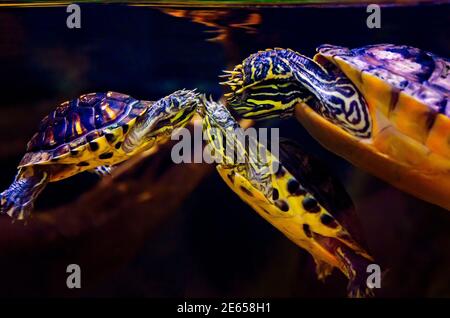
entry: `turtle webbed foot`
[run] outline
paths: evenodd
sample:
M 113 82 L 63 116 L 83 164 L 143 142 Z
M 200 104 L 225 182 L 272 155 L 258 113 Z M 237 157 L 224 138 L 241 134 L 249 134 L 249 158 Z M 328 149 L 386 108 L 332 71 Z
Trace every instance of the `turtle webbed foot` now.
M 347 287 L 348 297 L 353 298 L 366 298 L 373 297 L 375 296 L 374 291 L 374 290 L 367 285 L 366 276 L 367 275 L 362 275 L 358 272 L 354 277 L 350 279 L 348 284 Z
M 0 194 L 0 214 L 5 214 L 9 215 L 12 219 L 17 220 L 23 220 L 29 217 L 33 208 L 33 203 L 29 201 L 27 202 L 23 202 L 18 198 L 11 195 L 8 190 L 6 190 Z

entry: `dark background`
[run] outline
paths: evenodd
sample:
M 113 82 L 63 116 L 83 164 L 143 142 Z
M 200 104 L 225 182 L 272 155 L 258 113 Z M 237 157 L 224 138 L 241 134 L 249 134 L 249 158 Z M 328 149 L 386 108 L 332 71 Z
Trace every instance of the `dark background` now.
M 88 92 L 111 90 L 126 93 L 138 99 L 156 100 L 177 89 L 195 87 L 218 98 L 223 92 L 216 79 L 223 69 L 229 68 L 253 52 L 270 47 L 290 47 L 312 57 L 316 46 L 325 43 L 354 47 L 383 42 L 416 46 L 443 56 L 449 57 L 450 5 L 391 7 L 382 8 L 382 29 L 367 29 L 365 7 L 276 8 L 254 9 L 202 9 L 210 14 L 207 20 L 213 27 L 190 21 L 197 14 L 204 16 L 200 11 L 185 11 L 186 18 L 178 18 L 157 8 L 116 5 L 81 5 L 82 29 L 67 29 L 65 7 L 41 8 L 0 8 L 0 138 L 1 188 L 7 188 L 15 173 L 15 168 L 24 152 L 26 143 L 43 117 L 61 102 Z M 336 271 L 324 284 L 316 280 L 312 258 L 258 216 L 227 188 L 216 173 L 207 176 L 177 211 L 162 221 L 157 229 L 147 234 L 138 251 L 127 262 L 97 279 L 90 279 L 80 291 L 67 291 L 64 279 L 50 284 L 40 278 L 47 263 L 53 272 L 43 276 L 65 277 L 65 267 L 51 267 L 53 258 L 61 258 L 69 264 L 75 261 L 63 243 L 52 249 L 52 257 L 36 255 L 26 258 L 26 279 L 16 279 L 22 273 L 16 270 L 21 255 L 1 254 L 0 296 L 151 296 L 174 297 L 244 296 L 287 297 L 345 296 L 346 279 Z M 322 158 L 335 172 L 354 199 L 369 249 L 383 268 L 390 268 L 378 296 L 395 297 L 450 297 L 450 212 L 409 196 L 354 167 L 322 148 L 293 120 L 284 121 L 264 124 L 281 127 L 281 134 L 300 141 L 308 151 Z M 49 186 L 38 200 L 36 213 L 72 202 L 95 185 L 98 178 L 86 173 Z M 210 33 L 218 28 L 226 35 L 221 40 L 210 41 L 217 33 Z M 237 25 L 250 20 L 261 22 L 248 29 Z M 12 240 L 6 243 L 13 249 L 16 242 Z

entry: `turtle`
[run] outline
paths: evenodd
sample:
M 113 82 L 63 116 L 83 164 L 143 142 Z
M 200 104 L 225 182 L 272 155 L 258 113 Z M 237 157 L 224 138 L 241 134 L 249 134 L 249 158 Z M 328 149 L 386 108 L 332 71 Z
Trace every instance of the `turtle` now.
M 287 165 L 276 157 L 261 143 L 248 134 L 248 148 L 245 143 L 245 133 L 223 104 L 212 100 L 207 100 L 203 95 L 203 102 L 199 103 L 198 111 L 203 118 L 204 139 L 209 142 L 205 151 L 215 158 L 217 171 L 228 187 L 261 216 L 279 230 L 293 242 L 310 253 L 315 261 L 318 278 L 322 280 L 336 267 L 349 279 L 348 294 L 352 297 L 372 296 L 374 291 L 367 286 L 367 266 L 373 262 L 373 258 L 352 236 L 339 220 L 333 215 L 331 210 L 341 212 L 337 207 L 346 208 L 325 191 L 316 197 L 321 184 L 328 188 L 336 185 L 330 182 L 316 181 L 316 188 L 310 177 L 314 172 L 298 171 L 307 166 L 298 161 L 304 158 L 301 152 L 297 153 L 295 145 L 289 143 L 283 148 L 286 153 L 285 158 L 291 159 Z M 347 203 L 352 201 L 338 186 L 336 194 L 348 198 Z M 331 197 L 336 204 L 323 204 L 325 197 Z M 351 220 L 347 218 L 346 223 L 351 225 Z M 326 177 L 318 180 L 329 180 Z
M 186 124 L 195 113 L 198 96 L 195 91 L 179 90 L 155 102 L 139 100 L 125 94 L 114 92 L 84 94 L 75 99 L 64 102 L 42 120 L 37 131 L 28 143 L 26 152 L 19 164 L 16 176 L 9 188 L 0 194 L 0 214 L 6 213 L 14 219 L 22 220 L 28 216 L 32 210 L 34 201 L 49 182 L 56 182 L 87 170 L 103 175 L 108 173 L 111 166 L 119 163 L 143 151 L 168 138 L 173 130 Z
M 241 117 L 257 119 L 295 117 L 324 147 L 398 188 L 417 197 L 450 210 L 450 59 L 407 45 L 377 44 L 353 49 L 325 44 L 317 47 L 317 54 L 311 59 L 291 49 L 274 48 L 252 54 L 232 70 L 222 75 L 228 79 L 222 83 L 230 88 L 231 92 L 227 93 L 227 101 L 231 109 Z

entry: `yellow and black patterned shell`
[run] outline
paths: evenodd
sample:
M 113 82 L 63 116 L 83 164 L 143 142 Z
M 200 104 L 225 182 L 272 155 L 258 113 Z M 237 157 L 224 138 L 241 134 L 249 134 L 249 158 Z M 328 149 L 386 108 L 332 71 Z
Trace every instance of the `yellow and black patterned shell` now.
M 41 121 L 38 132 L 32 137 L 27 146 L 27 152 L 21 161 L 20 166 L 43 163 L 62 156 L 68 153 L 73 149 L 98 138 L 102 136 L 106 128 L 111 129 L 121 126 L 125 128 L 130 121 L 143 113 L 148 107 L 150 103 L 137 100 L 127 95 L 114 92 L 109 92 L 105 93 L 92 93 L 83 95 L 76 99 L 69 101 L 63 103 Z

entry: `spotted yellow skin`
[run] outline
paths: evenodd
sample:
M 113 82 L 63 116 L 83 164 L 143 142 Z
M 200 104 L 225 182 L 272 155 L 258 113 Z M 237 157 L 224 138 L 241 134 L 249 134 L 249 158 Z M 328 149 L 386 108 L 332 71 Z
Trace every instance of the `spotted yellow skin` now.
M 293 175 L 261 144 L 257 144 L 259 155 L 251 151 L 247 152 L 245 147 L 240 142 L 234 131 L 238 126 L 223 105 L 212 102 L 204 102 L 204 132 L 209 142 L 210 152 L 213 148 L 215 155 L 220 153 L 222 160 L 216 167 L 219 174 L 230 189 L 267 221 L 274 226 L 298 246 L 308 251 L 314 258 L 319 279 L 323 279 L 330 274 L 334 267 L 338 268 L 349 280 L 349 295 L 355 297 L 371 295 L 371 291 L 360 278 L 366 267 L 373 259 L 352 237 L 346 229 L 319 203 L 315 199 L 313 195 L 303 188 Z M 238 163 L 226 153 L 225 148 L 231 142 L 237 145 L 236 149 L 247 158 L 245 163 Z M 289 183 L 298 185 L 297 189 L 290 188 Z M 315 203 L 311 206 L 306 207 L 306 201 Z M 223 135 L 227 136 L 225 146 Z M 349 260 L 349 254 L 355 259 Z
M 130 151 L 124 149 L 123 143 L 133 130 L 137 120 L 150 108 L 153 106 L 154 102 L 140 101 L 141 106 L 131 109 L 135 117 L 120 125 L 115 125 L 101 129 L 101 135 L 97 138 L 87 141 L 82 138 L 75 139 L 68 144 L 70 151 L 66 151 L 59 155 L 54 156 L 51 152 L 43 150 L 26 153 L 18 167 L 20 169 L 25 169 L 37 165 L 47 167 L 52 172 L 49 176 L 49 181 L 52 182 L 67 178 L 81 172 L 93 169 L 100 166 L 110 166 L 118 164 L 139 153 L 151 148 L 154 144 L 163 142 L 168 139 L 173 127 L 172 125 L 182 126 L 189 122 L 194 113 L 193 111 L 187 112 L 179 111 L 174 114 L 166 125 L 159 128 L 154 132 L 152 137 L 148 140 L 143 141 Z M 114 120 L 118 117 L 107 102 L 101 102 L 101 110 L 106 116 L 108 120 Z M 72 130 L 80 135 L 86 134 L 86 130 L 83 126 L 79 116 L 72 122 Z M 49 135 L 49 141 L 50 145 L 54 143 L 53 135 Z M 81 100 L 92 94 L 87 94 L 80 97 Z M 109 97 L 116 93 L 108 92 L 106 96 Z M 69 102 L 65 102 L 59 107 L 65 107 Z M 180 91 L 181 96 L 185 91 Z M 127 96 L 123 94 L 119 96 Z
M 288 171 L 283 178 L 272 177 L 273 185 L 281 190 L 280 198 L 289 204 L 289 212 L 282 211 L 249 182 L 247 178 L 238 173 L 234 170 L 219 164 L 216 168 L 219 174 L 230 189 L 234 192 L 246 203 L 251 207 L 262 217 L 276 228 L 299 247 L 309 252 L 313 257 L 316 264 L 317 279 L 324 281 L 332 272 L 334 268 L 338 268 L 351 282 L 358 275 L 357 271 L 363 271 L 374 259 L 360 246 L 351 238 L 346 229 L 337 223 L 335 228 L 326 227 L 320 221 L 320 215 L 329 214 L 320 204 L 320 211 L 314 214 L 309 213 L 300 204 L 302 198 L 298 196 L 293 196 L 286 191 L 287 183 L 291 176 Z M 361 268 L 355 269 L 352 263 L 346 260 L 346 254 L 340 246 L 333 251 L 328 250 L 316 240 L 308 236 L 303 228 L 306 224 L 316 233 L 328 238 L 343 238 L 339 241 L 349 247 L 365 265 Z M 348 290 L 349 296 L 359 298 L 373 296 L 373 291 L 363 284 L 359 284 L 353 288 L 350 283 Z
M 337 238 L 343 243 L 361 255 L 369 260 L 373 260 L 371 256 L 351 238 L 350 234 L 336 221 L 333 222 L 333 227 L 324 226 L 319 218 L 324 214 L 331 215 L 318 203 L 318 211 L 313 213 L 306 211 L 301 204 L 302 200 L 306 197 L 313 197 L 308 192 L 304 195 L 294 195 L 289 193 L 287 189 L 288 181 L 294 177 L 286 170 L 282 176 L 278 176 L 272 172 L 271 175 L 271 182 L 274 188 L 278 189 L 280 200 L 286 201 L 289 207 L 289 211 L 283 211 L 257 189 L 242 175 L 235 170 L 223 165 L 218 165 L 217 170 L 224 181 L 239 197 L 249 205 L 262 217 L 278 229 L 297 245 L 302 248 L 310 252 L 318 262 L 322 261 L 340 269 L 349 278 L 350 274 L 342 261 L 337 258 L 317 242 L 306 235 L 303 229 L 303 225 L 307 224 L 314 232 L 323 236 Z
M 128 159 L 136 154 L 144 151 L 150 148 L 155 144 L 164 142 L 169 137 L 162 135 L 157 137 L 152 141 L 141 145 L 133 151 L 128 153 L 123 150 L 121 146 L 123 140 L 128 136 L 124 132 L 123 127 L 120 126 L 114 129 L 106 129 L 104 135 L 87 143 L 74 148 L 69 152 L 59 157 L 56 157 L 51 160 L 40 162 L 39 165 L 54 167 L 50 169 L 55 172 L 51 174 L 50 182 L 58 181 L 67 178 L 84 171 L 91 170 L 99 166 L 111 166 L 116 165 Z M 128 124 L 128 133 L 135 123 L 136 119 L 132 119 Z M 111 142 L 106 139 L 106 134 L 110 134 L 110 136 L 114 136 Z M 21 166 L 21 168 L 33 166 L 31 164 L 26 164 Z M 104 159 L 102 159 L 102 154 L 107 154 Z M 92 146 L 94 143 L 95 147 Z

